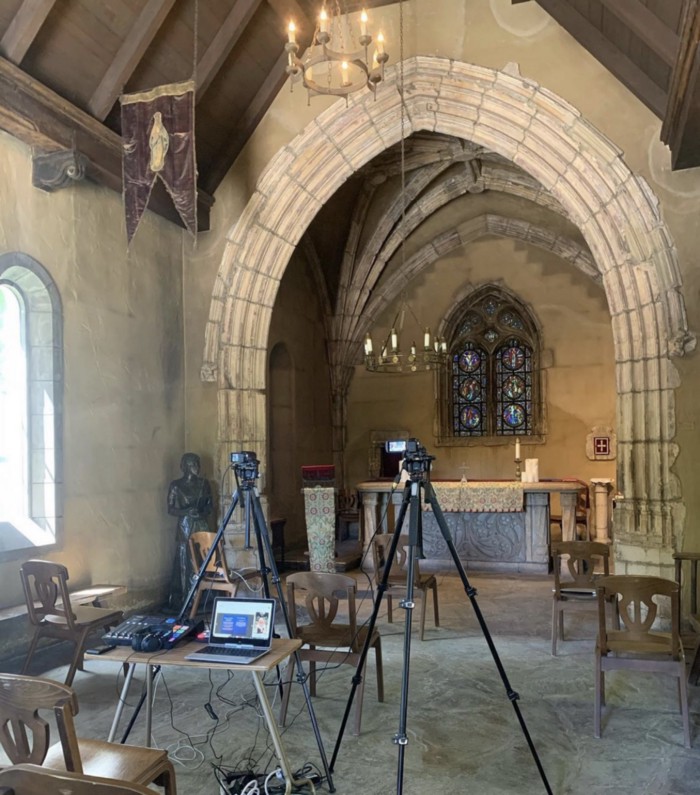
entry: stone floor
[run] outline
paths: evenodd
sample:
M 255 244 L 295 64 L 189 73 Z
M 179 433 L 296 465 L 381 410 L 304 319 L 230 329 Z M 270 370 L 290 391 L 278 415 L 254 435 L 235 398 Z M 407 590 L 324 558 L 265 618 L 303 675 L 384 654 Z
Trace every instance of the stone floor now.
M 527 795 L 546 791 L 471 604 L 457 576 L 439 574 L 441 627 L 434 628 L 429 612 L 425 640 L 418 639 L 416 614 L 408 656 L 405 652 L 402 610 L 389 625 L 384 604 L 379 615 L 385 670 L 385 703 L 377 703 L 373 654 L 369 657 L 361 736 L 350 735 L 351 719 L 339 747 L 332 778 L 338 795 L 381 795 L 401 791 L 409 795 L 433 793 L 474 793 L 478 795 Z M 607 675 L 608 708 L 604 715 L 602 740 L 593 738 L 593 619 L 574 617 L 557 658 L 550 656 L 550 618 L 551 584 L 549 578 L 469 574 L 470 583 L 478 588 L 477 600 L 512 689 L 520 694 L 519 706 L 552 791 L 559 795 L 700 794 L 700 688 L 689 688 L 694 749 L 685 749 L 674 681 L 647 674 L 620 672 Z M 217 671 L 167 668 L 158 683 L 155 708 L 154 741 L 169 751 L 176 766 L 179 795 L 219 795 L 215 767 L 227 770 L 254 767 L 256 771 L 273 770 L 275 762 L 249 677 Z M 79 734 L 104 738 L 108 733 L 122 680 L 119 667 L 95 659 L 74 680 L 81 708 L 76 720 Z M 313 704 L 329 760 L 332 756 L 351 687 L 352 667 L 344 666 L 323 672 Z M 284 741 L 293 768 L 321 762 L 299 685 L 294 686 Z M 409 672 L 407 730 L 402 791 L 397 789 L 398 749 L 392 739 L 399 726 L 401 683 L 407 657 Z M 55 653 L 41 655 L 31 673 L 61 679 L 66 668 L 56 667 Z M 140 715 L 127 741 L 144 743 L 143 722 Z M 369 592 L 369 580 L 357 573 L 359 590 Z M 361 610 L 368 615 L 372 606 L 367 598 Z M 132 706 L 139 696 L 135 691 L 128 699 Z M 209 703 L 217 719 L 211 718 L 205 706 Z M 271 680 L 270 699 L 277 693 Z

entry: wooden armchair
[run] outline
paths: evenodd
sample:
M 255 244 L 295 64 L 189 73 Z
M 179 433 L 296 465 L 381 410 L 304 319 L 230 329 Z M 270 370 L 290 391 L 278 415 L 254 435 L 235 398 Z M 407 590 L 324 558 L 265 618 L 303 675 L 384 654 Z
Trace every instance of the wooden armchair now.
M 298 653 L 301 661 L 308 661 L 310 668 L 310 691 L 312 696 L 316 696 L 316 663 L 359 665 L 361 652 L 367 639 L 367 628 L 357 626 L 356 607 L 356 583 L 353 578 L 338 573 L 310 572 L 298 572 L 287 576 L 287 600 L 293 637 L 301 639 L 304 643 Z M 370 647 L 375 649 L 378 701 L 383 702 L 383 676 L 380 634 L 375 628 L 370 639 Z M 287 684 L 284 691 L 280 712 L 280 725 L 284 726 L 296 660 L 293 654 L 289 659 L 285 680 Z M 359 736 L 365 679 L 363 670 L 356 701 L 354 734 Z M 336 621 L 339 605 L 338 593 L 344 594 L 347 600 L 348 624 Z M 299 599 L 308 614 L 310 623 L 301 625 L 297 623 L 296 608 Z
M 25 764 L 6 768 L 0 770 L 0 794 L 6 787 L 9 795 L 153 795 L 153 790 L 131 783 L 107 780 L 75 773 L 53 771 L 37 765 Z
M 557 642 L 564 639 L 564 612 L 588 612 L 594 617 L 597 603 L 596 581 L 601 575 L 605 576 L 609 575 L 609 565 L 610 547 L 603 543 L 579 541 L 553 542 L 551 546 L 554 580 L 552 608 L 552 656 L 557 656 Z M 595 573 L 596 565 L 600 566 L 599 571 Z M 563 564 L 567 567 L 562 571 Z
M 402 598 L 406 593 L 407 579 L 408 535 L 400 535 L 384 595 L 387 605 L 387 614 L 389 623 L 393 623 L 393 597 Z M 416 560 L 414 583 L 414 595 L 421 596 L 420 633 L 420 640 L 424 639 L 426 607 L 429 589 L 433 591 L 433 603 L 434 621 L 435 627 L 439 626 L 439 615 L 437 581 L 433 574 L 421 574 L 418 560 Z M 375 584 L 379 585 L 383 578 L 393 534 L 388 533 L 376 535 L 373 540 L 372 549 L 374 564 L 374 572 Z
M 597 582 L 599 628 L 595 654 L 594 736 L 601 737 L 601 713 L 605 700 L 605 671 L 627 669 L 671 675 L 678 678 L 680 705 L 683 723 L 685 746 L 690 747 L 690 729 L 684 653 L 678 630 L 679 586 L 675 581 L 649 576 L 616 575 L 602 578 Z M 670 604 L 670 631 L 661 631 L 654 628 L 662 599 Z M 612 598 L 618 604 L 619 628 L 611 625 L 610 612 L 606 616 L 605 603 Z
M 254 577 L 259 577 L 258 572 L 244 575 L 232 575 L 227 564 L 222 540 L 211 558 L 198 585 L 190 611 L 189 618 L 196 618 L 202 596 L 205 591 L 217 591 L 220 595 L 235 596 L 242 582 Z M 215 541 L 217 533 L 212 532 L 200 531 L 191 534 L 188 541 L 190 555 L 194 571 L 198 573 L 211 548 Z
M 78 700 L 72 688 L 48 679 L 0 673 L 0 743 L 11 762 L 16 765 L 28 763 L 42 766 L 53 771 L 65 771 L 145 785 L 154 783 L 164 788 L 164 795 L 176 795 L 175 773 L 166 751 L 91 739 L 83 739 L 76 736 L 73 718 L 78 712 Z M 52 745 L 50 741 L 50 725 L 43 715 L 44 711 L 52 711 L 55 719 L 60 741 Z
M 120 610 L 81 605 L 72 605 L 67 585 L 69 577 L 66 567 L 60 564 L 43 560 L 29 560 L 22 565 L 20 571 L 25 597 L 29 620 L 35 630 L 21 673 L 26 673 L 39 641 L 43 636 L 73 642 L 74 652 L 65 681 L 65 685 L 71 685 L 77 669 L 83 670 L 83 657 L 90 633 L 99 629 L 104 631 L 120 622 L 124 616 Z

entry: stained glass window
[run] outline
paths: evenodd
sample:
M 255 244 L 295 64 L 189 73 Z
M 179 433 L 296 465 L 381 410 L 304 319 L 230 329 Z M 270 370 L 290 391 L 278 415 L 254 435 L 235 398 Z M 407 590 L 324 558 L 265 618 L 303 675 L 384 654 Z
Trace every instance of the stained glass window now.
M 450 387 L 445 401 L 449 404 L 447 432 L 454 437 L 518 436 L 531 435 L 538 430 L 538 380 L 537 365 L 538 341 L 534 323 L 527 310 L 516 299 L 495 287 L 480 291 L 464 304 L 450 321 L 452 328 Z

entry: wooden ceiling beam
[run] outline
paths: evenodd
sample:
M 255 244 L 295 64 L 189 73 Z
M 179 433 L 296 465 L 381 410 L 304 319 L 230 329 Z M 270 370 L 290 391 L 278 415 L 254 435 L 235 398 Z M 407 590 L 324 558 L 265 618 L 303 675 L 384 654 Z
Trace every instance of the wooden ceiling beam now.
M 197 76 L 196 97 L 197 103 L 207 90 L 211 83 L 261 4 L 263 0 L 238 0 L 227 16 L 218 32 L 197 65 Z
M 619 20 L 669 66 L 673 67 L 676 61 L 680 41 L 680 37 L 660 20 L 657 16 L 638 0 L 600 0 L 601 4 Z
M 24 0 L 0 41 L 0 54 L 16 65 L 20 64 L 49 14 L 55 4 L 56 0 Z
M 700 166 L 700 3 L 696 0 L 685 0 L 681 30 L 681 44 L 677 62 L 671 78 L 668 106 L 661 132 L 661 140 L 670 147 L 672 155 L 672 166 L 673 170 Z
M 133 73 L 167 16 L 176 0 L 148 0 L 129 32 L 87 105 L 89 112 L 100 121 L 104 121 L 117 100 L 126 83 Z
M 4 58 L 0 58 L 0 128 L 32 147 L 48 152 L 63 150 L 75 150 L 87 158 L 86 177 L 121 194 L 122 190 L 122 140 L 120 136 L 31 77 Z M 182 227 L 182 222 L 170 199 L 164 191 L 154 191 L 148 208 Z M 200 190 L 198 194 L 198 218 L 200 231 L 209 229 L 209 211 L 214 199 Z
M 216 190 L 277 95 L 287 79 L 286 67 L 288 62 L 287 53 L 283 50 L 264 81 L 257 90 L 255 98 L 250 104 L 239 120 L 235 128 L 231 133 L 227 143 L 223 150 L 217 155 L 216 162 L 209 171 L 202 185 L 203 191 L 212 196 Z
M 537 0 L 538 4 L 546 11 L 595 58 L 619 80 L 659 118 L 664 119 L 667 101 L 667 94 L 645 73 L 572 6 L 565 0 Z

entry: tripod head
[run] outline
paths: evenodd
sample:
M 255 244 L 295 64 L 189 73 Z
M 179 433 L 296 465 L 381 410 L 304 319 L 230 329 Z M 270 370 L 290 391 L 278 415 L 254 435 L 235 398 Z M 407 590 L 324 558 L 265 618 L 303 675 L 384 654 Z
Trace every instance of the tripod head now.
M 403 453 L 403 460 L 402 469 L 408 473 L 412 481 L 419 481 L 425 479 L 425 475 L 429 473 L 432 461 L 436 458 L 428 454 L 426 449 L 415 437 L 407 440 L 390 441 L 386 442 L 386 452 Z
M 259 476 L 259 462 L 254 451 L 242 451 L 238 452 L 234 452 L 230 454 L 230 460 L 235 473 L 237 481 L 240 481 L 242 488 L 250 487 Z

